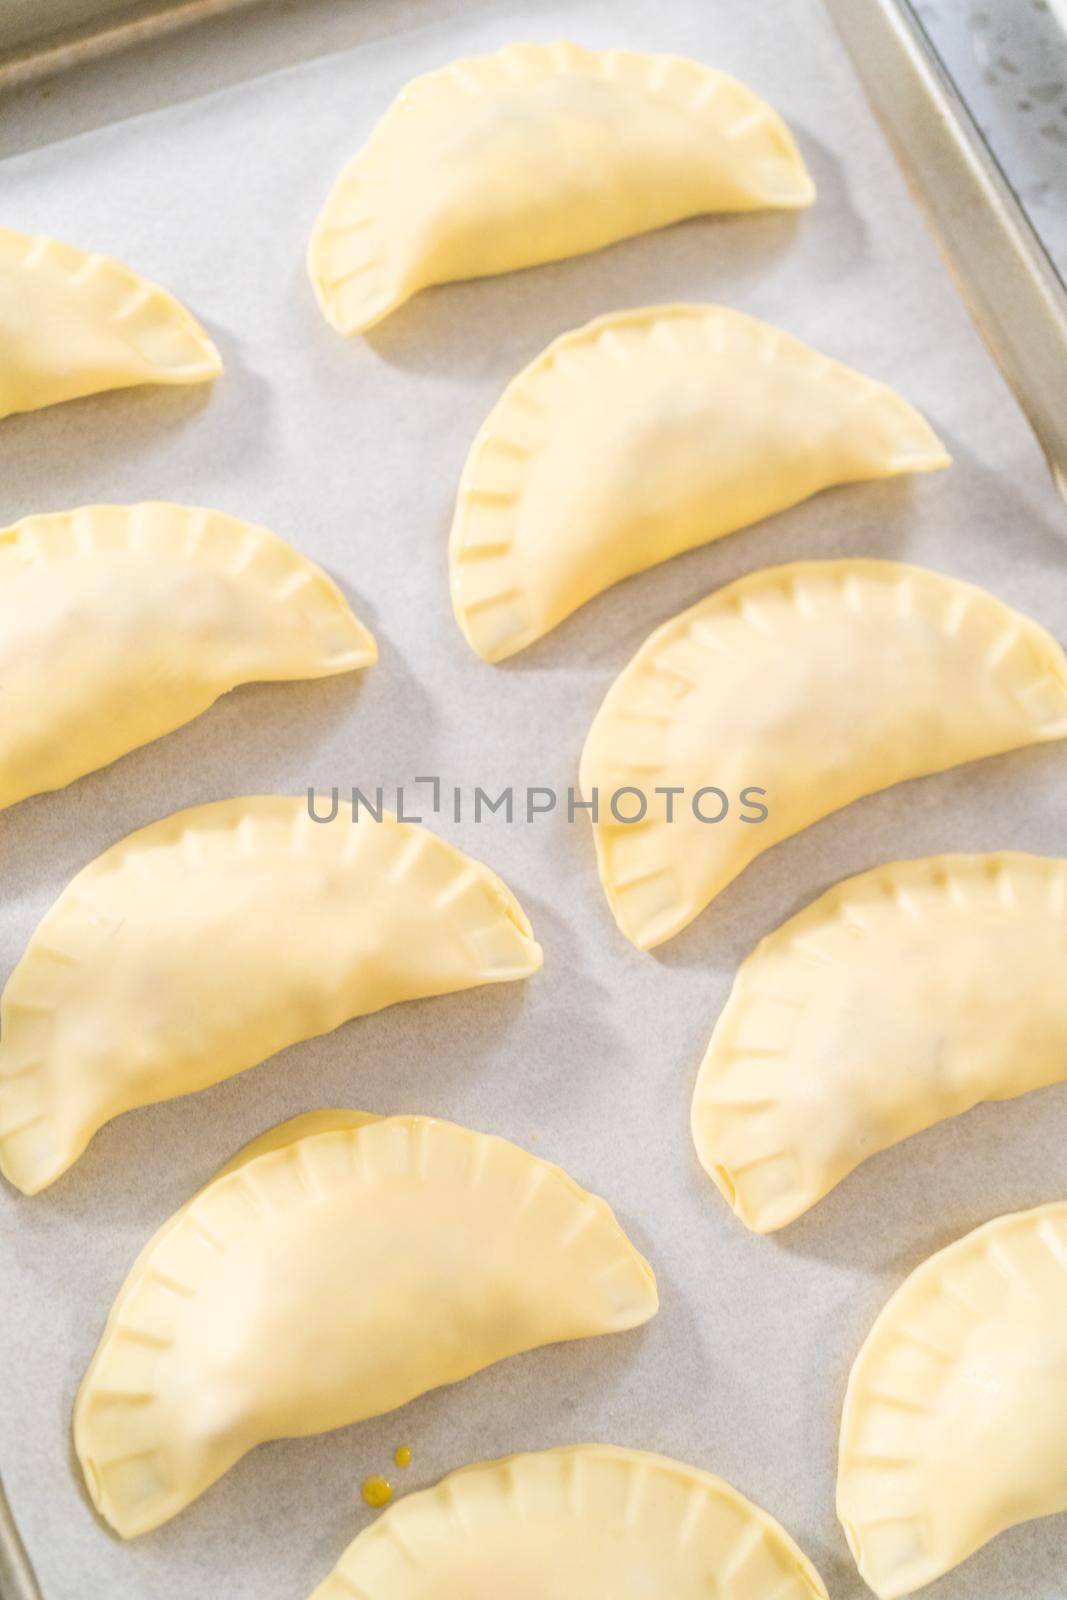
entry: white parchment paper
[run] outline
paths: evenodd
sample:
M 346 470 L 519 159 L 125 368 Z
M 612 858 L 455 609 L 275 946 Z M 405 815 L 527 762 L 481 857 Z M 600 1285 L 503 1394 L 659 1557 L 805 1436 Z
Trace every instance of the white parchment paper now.
M 1067 637 L 1067 523 L 1028 431 L 966 317 L 816 0 L 501 0 L 435 24 L 433 7 L 374 2 L 366 46 L 11 159 L 0 169 L 3 221 L 120 255 L 182 296 L 216 336 L 228 369 L 213 391 L 130 391 L 55 408 L 0 425 L 0 520 L 89 502 L 159 497 L 220 507 L 277 528 L 336 575 L 382 644 L 381 664 L 363 677 L 239 691 L 191 727 L 66 790 L 0 816 L 0 974 L 6 979 L 40 917 L 76 871 L 118 837 L 179 807 L 235 794 L 441 776 L 447 786 L 572 783 L 586 729 L 610 681 L 653 627 L 716 586 L 767 563 L 848 554 L 910 559 L 982 583 Z M 995 1214 L 1067 1194 L 1067 1087 L 970 1114 L 872 1160 L 802 1221 L 769 1240 L 748 1235 L 702 1175 L 689 1142 L 688 1110 L 695 1069 L 738 962 L 759 938 L 837 879 L 891 858 L 999 846 L 1063 853 L 1067 747 L 1048 746 L 908 785 L 859 803 L 759 859 L 688 931 L 651 957 L 617 935 L 599 886 L 586 822 L 434 824 L 501 872 L 523 900 L 547 953 L 533 982 L 407 1006 L 355 1023 L 201 1095 L 130 1115 L 107 1127 L 67 1179 L 33 1201 L 0 1192 L 0 1470 L 49 1600 L 303 1600 L 368 1516 L 357 1495 L 362 1475 L 389 1470 L 395 1445 L 414 1447 L 404 1491 L 478 1458 L 592 1438 L 664 1451 L 723 1474 L 781 1519 L 815 1560 L 837 1600 L 864 1595 L 833 1513 L 835 1441 L 847 1369 L 887 1294 L 929 1253 Z M 71 1465 L 70 1406 L 113 1297 L 141 1244 L 243 1141 L 287 1115 L 333 1104 L 434 1113 L 502 1134 L 555 1160 L 610 1201 L 659 1274 L 663 1311 L 645 1331 L 523 1356 L 385 1418 L 331 1436 L 261 1448 L 169 1527 L 124 1547 L 93 1518 Z M 956 458 L 938 478 L 845 489 L 621 585 L 502 669 L 484 666 L 463 643 L 447 603 L 446 540 L 456 479 L 475 431 L 507 380 L 558 333 L 610 309 L 677 299 L 720 300 L 761 316 L 898 387 L 931 416 Z M 319 317 L 302 266 L 308 230 L 334 174 L 410 75 L 523 36 L 691 53 L 745 78 L 789 118 L 820 187 L 810 214 L 697 221 L 555 267 L 426 293 L 366 338 L 345 343 Z M 1059 1518 L 1010 1533 L 938 1587 L 939 1600 L 1050 1600 L 1064 1593 L 1065 1521 Z

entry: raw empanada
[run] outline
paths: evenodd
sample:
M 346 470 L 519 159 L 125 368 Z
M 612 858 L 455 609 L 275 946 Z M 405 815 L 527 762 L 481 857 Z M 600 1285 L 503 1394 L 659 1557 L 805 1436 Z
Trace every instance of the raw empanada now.
M 1004 853 L 894 863 L 842 882 L 768 936 L 742 965 L 701 1067 L 693 1100 L 692 1131 L 701 1163 L 742 1221 L 762 1234 L 795 1220 L 870 1155 L 981 1102 L 1007 1099 L 1067 1079 L 1067 861 Z
M 831 485 L 944 467 L 950 459 L 926 421 L 896 392 L 812 350 L 787 334 L 742 313 L 713 306 L 676 305 L 609 314 L 557 340 L 514 380 L 481 428 L 461 480 L 450 546 L 452 598 L 457 620 L 472 649 L 489 661 L 501 660 L 545 634 L 586 601 L 623 578 L 787 508 Z
M 433 1488 L 405 1497 L 357 1536 L 310 1600 L 583 1600 L 793 1600 L 826 1600 L 826 1589 L 810 1562 L 778 1523 L 720 1478 L 666 1457 L 610 1445 L 581 1445 L 519 1455 L 453 1472 Z
M 30 517 L 0 533 L 0 808 L 37 793 L 55 790 L 190 721 L 240 683 L 327 677 L 367 666 L 378 657 L 375 643 L 328 576 L 274 533 L 216 511 L 148 502 L 130 506 L 100 506 Z
M 27 1194 L 43 1189 L 71 1166 L 103 1123 L 125 1111 L 208 1087 L 291 1045 L 394 1003 L 525 977 L 539 969 L 543 956 L 520 905 L 496 874 L 426 829 L 339 806 L 335 821 L 314 822 L 304 799 L 257 797 L 230 800 L 177 813 L 124 839 L 80 872 L 43 920 L 0 997 L 0 1172 Z
M 612 686 L 591 728 L 582 757 L 580 783 L 587 800 L 597 791 L 599 814 L 594 833 L 601 878 L 619 929 L 639 948 L 654 947 L 682 929 L 761 852 L 856 799 L 904 780 L 1067 734 L 1067 657 L 1040 626 L 975 586 L 897 562 L 848 559 L 804 562 L 758 571 L 716 592 L 653 632 Z M 639 818 L 642 797 L 647 807 L 643 821 L 620 822 L 615 814 Z
M 0 227 L 0 418 L 103 391 L 145 384 L 177 385 L 204 382 L 222 373 L 218 350 L 192 316 L 174 297 L 121 262 L 47 237 L 31 237 Z
M 316 295 L 329 322 L 343 334 L 369 328 L 427 285 L 502 273 L 596 250 L 615 241 L 703 213 L 809 206 L 815 189 L 783 120 L 745 86 L 724 74 L 684 58 L 616 50 L 595 52 L 567 42 L 513 44 L 492 55 L 461 60 L 409 83 L 341 174 L 317 221 L 309 248 L 309 268 Z
M 545 1344 L 630 1329 L 647 1321 L 657 1310 L 655 1279 L 604 1201 L 582 1190 L 564 1171 L 499 1138 L 416 1115 L 376 1119 L 330 1112 L 324 1131 L 309 1131 L 305 1117 L 255 1143 L 168 1222 L 142 1252 L 115 1303 L 74 1407 L 75 1447 L 95 1506 L 123 1537 L 134 1537 L 175 1516 L 250 1449 L 266 1440 L 315 1434 L 383 1414 L 434 1388 L 456 1382 L 497 1361 Z
M 1067 1510 L 1067 1202 L 1057 1202 L 1031 1211 L 999 1217 L 938 1253 L 914 1271 L 881 1312 L 853 1367 L 846 1396 L 840 1440 L 837 1509 L 863 1580 L 884 1600 L 910 1594 L 947 1572 L 1003 1530 L 1031 1519 Z

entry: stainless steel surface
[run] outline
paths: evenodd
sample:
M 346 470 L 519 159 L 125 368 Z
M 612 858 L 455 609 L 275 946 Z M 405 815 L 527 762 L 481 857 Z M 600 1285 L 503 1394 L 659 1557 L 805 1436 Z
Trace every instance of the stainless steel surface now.
M 0 1483 L 0 1600 L 41 1600 L 41 1594 Z
M 908 0 L 825 0 L 870 98 L 927 213 L 965 302 L 1039 439 L 1060 493 L 1067 500 L 1067 289 L 941 61 Z
M 939 55 L 1063 277 L 1067 277 L 1067 0 L 1061 16 L 1049 9 L 1049 0 L 913 0 L 917 12 Z

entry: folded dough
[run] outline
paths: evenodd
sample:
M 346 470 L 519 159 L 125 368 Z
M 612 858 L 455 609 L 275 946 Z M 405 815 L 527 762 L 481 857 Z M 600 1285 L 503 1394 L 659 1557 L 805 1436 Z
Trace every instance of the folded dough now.
M 489 661 L 501 660 L 545 634 L 591 597 L 634 573 L 767 517 L 835 484 L 945 467 L 950 459 L 928 423 L 896 392 L 818 353 L 792 337 L 741 312 L 707 305 L 672 305 L 609 314 L 558 339 L 513 381 L 480 430 L 461 480 L 450 545 L 451 592 L 458 624 L 474 650 Z
M 194 719 L 229 690 L 242 683 L 327 677 L 365 667 L 377 659 L 376 644 L 329 577 L 274 533 L 219 512 L 157 502 L 127 506 L 96 506 L 27 518 L 0 533 L 0 682 L 3 686 L 3 715 L 0 719 L 0 808 L 67 784 Z
M 82 871 L 46 915 L 0 997 L 0 1171 L 26 1194 L 40 1191 L 71 1166 L 103 1123 L 125 1111 L 208 1087 L 266 1059 L 285 1047 L 397 1002 L 526 977 L 540 968 L 543 954 L 515 897 L 492 871 L 424 828 L 383 816 L 381 823 L 342 804 L 328 824 L 312 821 L 305 800 L 272 796 L 235 799 L 180 812 L 125 838 Z
M 895 862 L 842 882 L 768 936 L 742 965 L 701 1066 L 693 1101 L 692 1130 L 701 1163 L 742 1221 L 760 1234 L 781 1227 L 806 1211 L 868 1156 L 981 1102 L 1007 1099 L 1067 1079 L 1067 861 L 1012 853 Z
M 895 562 L 845 559 L 797 563 L 755 572 L 710 595 L 653 633 L 611 687 L 592 725 L 582 757 L 580 783 L 587 800 L 597 791 L 599 814 L 594 831 L 600 875 L 619 929 L 639 948 L 652 948 L 680 931 L 761 852 L 863 795 L 964 762 L 1067 735 L 1067 657 L 1045 630 L 982 590 L 943 575 Z M 615 807 L 623 816 L 638 816 L 643 795 L 647 814 L 637 823 L 620 822 L 609 804 L 620 789 L 634 789 Z M 654 791 L 673 786 L 683 791 L 672 799 Z M 758 804 L 768 811 L 763 821 L 750 820 Z M 750 809 L 740 802 L 755 790 Z
M 609 1445 L 581 1445 L 515 1456 L 453 1472 L 433 1488 L 404 1498 L 358 1535 L 310 1600 L 517 1600 L 712 1600 L 826 1600 L 826 1591 L 815 1569 L 778 1523 L 720 1478 L 665 1457 Z
M 366 145 L 341 173 L 315 225 L 307 258 L 314 291 L 330 324 L 345 334 L 369 328 L 427 285 L 501 273 L 595 250 L 606 244 L 703 213 L 809 206 L 815 190 L 785 123 L 743 84 L 694 60 L 619 50 L 597 52 L 559 42 L 512 44 L 496 54 L 462 60 L 409 82 L 377 126 Z
M 98 392 L 146 384 L 192 384 L 214 379 L 223 367 L 217 349 L 193 317 L 174 297 L 121 262 L 49 238 L 28 236 L 0 227 L 0 418 Z
M 604 1201 L 586 1192 L 560 1169 L 501 1139 L 425 1117 L 330 1112 L 284 1126 L 248 1148 L 160 1230 L 140 1255 L 117 1299 L 75 1404 L 74 1443 L 95 1506 L 123 1538 L 136 1536 L 175 1516 L 257 1443 L 329 1431 L 392 1410 L 430 1389 L 456 1382 L 506 1357 L 550 1343 L 631 1329 L 657 1311 L 655 1279 Z
M 839 1454 L 837 1510 L 862 1577 L 882 1600 L 908 1595 L 949 1571 L 1000 1532 L 1021 1522 L 1067 1510 L 1067 1202 L 1057 1202 L 1028 1212 L 1000 1217 L 943 1250 L 914 1271 L 883 1309 L 853 1367 L 845 1400 Z M 1034 1592 L 1024 1580 L 1019 1592 Z

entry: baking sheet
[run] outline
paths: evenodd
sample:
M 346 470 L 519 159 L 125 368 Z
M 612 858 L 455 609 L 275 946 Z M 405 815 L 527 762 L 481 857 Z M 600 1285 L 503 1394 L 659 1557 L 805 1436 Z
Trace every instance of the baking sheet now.
M 128 391 L 9 420 L 0 427 L 0 516 L 155 496 L 220 507 L 275 527 L 333 572 L 381 642 L 381 663 L 362 678 L 240 690 L 190 727 L 55 796 L 33 800 L 0 817 L 0 975 L 6 978 L 40 917 L 76 870 L 118 837 L 176 808 L 233 794 L 403 782 L 431 773 L 461 787 L 573 783 L 585 731 L 610 681 L 653 627 L 713 588 L 765 563 L 848 554 L 910 559 L 984 584 L 1067 638 L 1067 524 L 1027 429 L 964 314 L 816 0 L 500 1 L 435 26 L 431 7 L 396 3 L 394 29 L 355 49 L 11 159 L 0 170 L 4 222 L 121 255 L 184 297 L 218 341 L 228 369 L 214 390 Z M 688 1105 L 697 1064 L 738 962 L 764 934 L 838 878 L 895 857 L 1005 847 L 1067 853 L 1061 810 L 1067 747 L 1048 746 L 907 785 L 855 805 L 757 860 L 689 930 L 651 957 L 632 950 L 615 931 L 598 884 L 587 822 L 437 819 L 435 826 L 500 871 L 520 896 L 546 949 L 545 971 L 531 982 L 406 1006 L 353 1024 L 199 1096 L 132 1114 L 107 1127 L 67 1179 L 32 1201 L 0 1193 L 0 1471 L 48 1600 L 302 1600 L 366 1520 L 357 1485 L 410 1443 L 412 1469 L 391 1474 L 405 1492 L 473 1459 L 578 1440 L 603 1439 L 666 1452 L 721 1473 L 783 1521 L 820 1568 L 835 1600 L 865 1595 L 833 1515 L 835 1440 L 847 1371 L 876 1312 L 910 1268 L 984 1219 L 1067 1194 L 1067 1086 L 970 1114 L 872 1160 L 797 1224 L 768 1240 L 748 1235 L 701 1173 L 688 1137 Z M 116 1289 L 146 1237 L 249 1136 L 302 1109 L 337 1104 L 435 1113 L 506 1136 L 555 1160 L 608 1199 L 658 1272 L 663 1310 L 645 1331 L 526 1355 L 353 1430 L 259 1449 L 168 1527 L 124 1547 L 95 1521 L 70 1466 L 70 1405 Z M 474 432 L 509 377 L 558 333 L 608 309 L 676 299 L 717 299 L 756 314 L 900 388 L 934 420 L 956 458 L 952 472 L 922 480 L 844 489 L 617 587 L 502 669 L 470 654 L 449 613 L 445 548 L 455 483 Z M 459 55 L 564 33 L 585 43 L 691 53 L 745 78 L 789 118 L 820 187 L 819 205 L 807 215 L 700 220 L 555 267 L 426 293 L 363 340 L 341 341 L 319 317 L 302 268 L 307 233 L 332 177 L 407 78 Z M 1010 1532 L 937 1588 L 942 1600 L 1050 1600 L 1063 1594 L 1064 1518 Z

